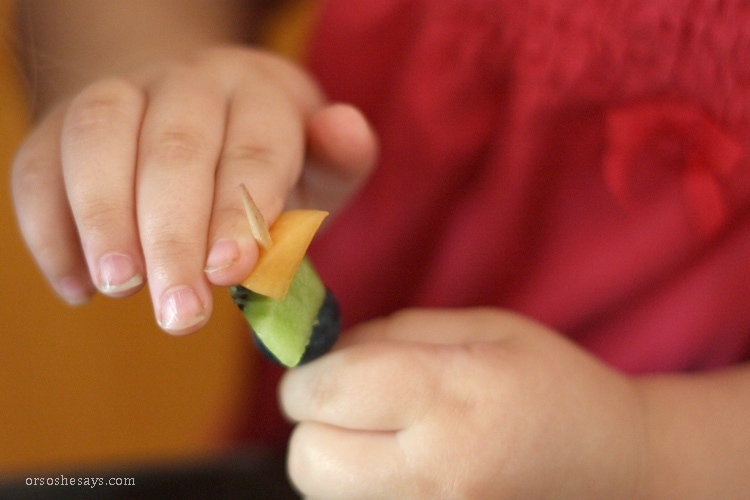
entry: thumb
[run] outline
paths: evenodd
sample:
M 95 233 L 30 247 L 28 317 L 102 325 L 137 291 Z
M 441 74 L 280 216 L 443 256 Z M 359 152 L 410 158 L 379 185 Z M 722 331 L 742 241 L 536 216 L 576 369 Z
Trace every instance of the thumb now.
M 378 152 L 378 143 L 375 133 L 362 113 L 352 105 L 338 103 L 322 107 L 309 118 L 307 126 L 308 159 L 296 189 L 290 194 L 289 203 L 292 207 L 313 207 L 334 212 L 360 188 L 374 167 Z

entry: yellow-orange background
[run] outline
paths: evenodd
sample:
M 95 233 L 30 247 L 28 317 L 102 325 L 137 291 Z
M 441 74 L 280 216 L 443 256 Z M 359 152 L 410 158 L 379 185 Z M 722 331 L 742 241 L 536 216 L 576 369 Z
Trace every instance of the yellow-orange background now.
M 22 79 L 13 49 L 16 43 L 10 23 L 13 0 L 0 0 L 0 164 L 4 168 L 0 196 L 0 336 L 0 477 L 31 470 L 195 456 L 219 451 L 226 445 L 221 436 L 235 419 L 249 387 L 253 350 L 242 320 L 224 289 L 215 290 L 216 310 L 207 328 L 185 338 L 172 338 L 156 328 L 147 291 L 122 301 L 98 297 L 84 307 L 72 309 L 63 304 L 47 286 L 28 253 L 16 227 L 8 181 L 13 153 L 26 131 L 28 122 L 24 89 L 29 87 Z M 269 35 L 273 44 L 285 52 L 296 55 L 311 8 L 308 1 L 286 12 L 281 20 L 282 29 Z

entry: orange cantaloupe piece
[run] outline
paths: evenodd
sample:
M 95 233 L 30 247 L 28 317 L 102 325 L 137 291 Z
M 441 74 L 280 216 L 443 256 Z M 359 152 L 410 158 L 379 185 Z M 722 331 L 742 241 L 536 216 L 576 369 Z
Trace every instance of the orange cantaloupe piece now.
M 321 210 L 291 210 L 281 214 L 269 230 L 272 243 L 267 248 L 260 247 L 259 258 L 253 270 L 241 284 L 246 288 L 256 293 L 270 297 L 276 300 L 283 300 L 287 293 L 297 270 L 304 257 L 313 238 L 328 213 Z

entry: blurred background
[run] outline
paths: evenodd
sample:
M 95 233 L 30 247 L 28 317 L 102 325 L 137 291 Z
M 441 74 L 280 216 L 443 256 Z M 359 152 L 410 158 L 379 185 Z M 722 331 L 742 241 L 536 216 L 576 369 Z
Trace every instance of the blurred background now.
M 39 470 L 70 469 L 191 459 L 220 454 L 234 445 L 229 438 L 241 417 L 247 395 L 252 392 L 252 370 L 255 353 L 242 318 L 225 289 L 215 289 L 216 310 L 207 328 L 187 337 L 173 338 L 157 329 L 147 291 L 129 299 L 115 300 L 97 296 L 89 305 L 70 309 L 49 289 L 24 246 L 15 222 L 9 185 L 10 165 L 15 150 L 29 127 L 26 92 L 30 84 L 23 79 L 15 50 L 17 42 L 13 33 L 13 0 L 0 0 L 0 165 L 4 167 L 0 206 L 0 264 L 4 268 L 0 276 L 0 479 Z M 266 38 L 274 48 L 297 57 L 312 10 L 312 2 L 298 2 L 279 14 Z

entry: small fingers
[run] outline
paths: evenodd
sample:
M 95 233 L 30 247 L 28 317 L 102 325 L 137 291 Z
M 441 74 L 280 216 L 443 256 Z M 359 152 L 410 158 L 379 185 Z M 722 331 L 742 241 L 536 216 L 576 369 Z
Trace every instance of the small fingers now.
M 241 86 L 235 92 L 229 108 L 226 135 L 216 180 L 216 195 L 209 237 L 210 247 L 207 263 L 207 273 L 212 283 L 222 286 L 236 284 L 248 275 L 257 257 L 257 247 L 249 230 L 243 207 L 240 185 L 245 184 L 270 225 L 284 208 L 287 195 L 296 182 L 304 160 L 304 130 L 302 112 L 276 90 L 276 86 L 259 75 L 253 81 Z
M 429 412 L 431 402 L 435 401 L 441 389 L 442 377 L 436 360 L 440 359 L 440 348 L 429 344 L 390 342 L 372 342 L 333 352 L 316 361 L 288 371 L 284 376 L 280 385 L 280 399 L 282 408 L 287 417 L 295 421 L 316 421 L 343 428 L 379 432 L 398 431 L 412 426 Z
M 178 74 L 150 87 L 148 93 L 150 104 L 144 118 L 139 140 L 138 167 L 135 181 L 137 214 L 141 241 L 149 276 L 149 285 L 158 323 L 165 331 L 175 334 L 189 333 L 198 329 L 207 321 L 212 305 L 211 289 L 204 273 L 208 230 L 214 195 L 214 178 L 224 136 L 226 97 L 221 90 L 193 74 L 186 74 L 182 77 Z
M 145 280 L 145 269 L 140 247 L 134 205 L 133 185 L 135 175 L 137 138 L 145 105 L 145 97 L 142 91 L 128 82 L 113 79 L 98 82 L 83 90 L 71 103 L 66 114 L 60 142 L 63 172 L 71 209 L 74 216 L 91 277 L 101 292 L 114 297 L 129 295 L 140 289 Z
M 285 206 L 305 161 L 307 130 L 305 114 L 316 108 L 317 93 L 312 92 L 309 101 L 280 90 L 273 72 L 253 71 L 222 56 L 215 67 L 208 57 L 143 73 L 136 83 L 117 79 L 103 80 L 85 88 L 68 106 L 41 124 L 20 151 L 14 167 L 14 193 L 23 232 L 45 275 L 69 302 L 81 302 L 92 295 L 94 286 L 107 295 L 118 297 L 132 294 L 148 281 L 159 325 L 170 333 L 187 333 L 202 327 L 210 314 L 212 297 L 209 282 L 219 285 L 236 284 L 249 273 L 257 257 L 257 248 L 246 224 L 239 186 L 246 183 L 268 221 L 272 223 Z M 366 122 L 355 111 L 335 108 L 315 114 L 310 121 L 309 140 L 311 155 L 336 167 L 331 171 L 346 176 L 347 168 L 336 170 L 338 164 L 350 166 L 350 172 L 362 170 L 368 162 L 368 139 L 352 141 L 351 152 L 343 142 L 360 134 Z M 349 135 L 340 131 L 349 123 L 358 123 Z M 318 188 L 310 188 L 320 200 L 327 199 Z
M 46 278 L 62 298 L 72 305 L 82 304 L 92 296 L 95 290 L 90 278 L 79 240 L 74 220 L 69 208 L 63 180 L 59 151 L 60 137 L 65 108 L 59 107 L 40 123 L 18 151 L 12 167 L 12 189 L 16 211 L 22 235 Z
M 299 185 L 289 203 L 296 206 L 313 206 L 333 212 L 358 190 L 367 178 L 375 165 L 378 153 L 378 143 L 376 135 L 361 111 L 348 104 L 336 103 L 322 107 L 309 118 L 307 129 L 309 159 L 300 179 Z
M 351 177 L 360 177 L 362 173 L 370 170 L 374 165 L 377 155 L 377 138 L 366 118 L 358 108 L 345 103 L 334 103 L 321 108 L 310 117 L 308 128 L 309 147 L 311 154 L 317 161 L 338 166 L 342 171 L 349 170 Z
M 322 107 L 307 119 L 307 132 L 302 109 L 281 96 L 272 82 L 265 82 L 260 76 L 251 83 L 238 89 L 230 106 L 226 137 L 216 181 L 216 195 L 209 239 L 209 250 L 206 268 L 208 279 L 215 285 L 226 286 L 238 283 L 250 272 L 257 257 L 257 247 L 248 230 L 239 190 L 240 183 L 246 184 L 270 224 L 285 207 L 315 208 L 334 211 L 361 185 L 374 165 L 377 154 L 377 141 L 366 120 L 358 110 L 349 105 L 337 104 Z M 310 156 L 300 176 L 306 149 Z
M 296 427 L 290 441 L 288 459 L 288 471 L 293 483 L 308 498 L 344 499 L 403 498 L 403 492 L 407 491 L 404 456 L 395 433 L 364 432 L 354 431 L 317 423 L 304 423 Z

